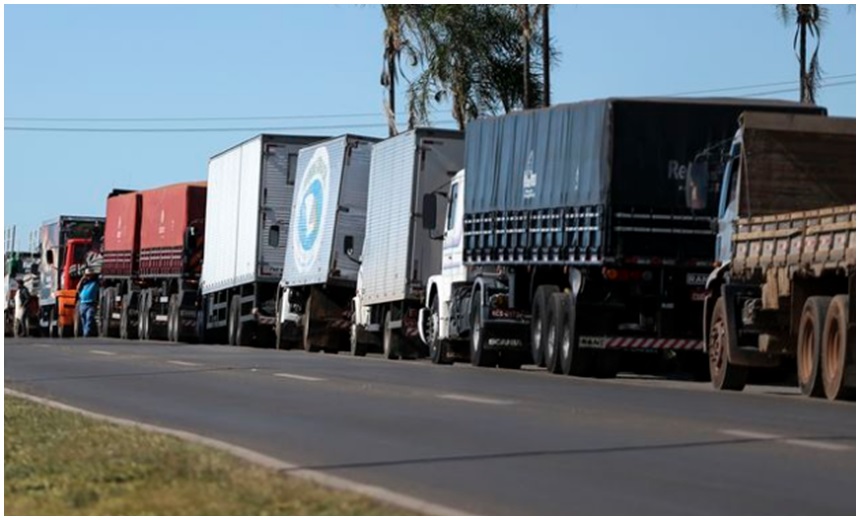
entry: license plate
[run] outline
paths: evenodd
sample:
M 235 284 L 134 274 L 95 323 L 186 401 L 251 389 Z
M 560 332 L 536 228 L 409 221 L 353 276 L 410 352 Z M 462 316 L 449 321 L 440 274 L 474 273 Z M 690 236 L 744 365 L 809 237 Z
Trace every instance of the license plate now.
M 701 290 L 697 291 L 693 291 L 691 295 L 691 299 L 692 301 L 701 302 L 705 300 L 708 294 L 709 293 L 705 290 Z
M 703 286 L 707 283 L 708 274 L 702 273 L 687 273 L 686 277 L 686 281 L 687 285 L 694 286 Z
M 513 319 L 521 317 L 521 313 L 515 310 L 501 309 L 490 309 L 490 316 L 494 318 L 505 319 Z

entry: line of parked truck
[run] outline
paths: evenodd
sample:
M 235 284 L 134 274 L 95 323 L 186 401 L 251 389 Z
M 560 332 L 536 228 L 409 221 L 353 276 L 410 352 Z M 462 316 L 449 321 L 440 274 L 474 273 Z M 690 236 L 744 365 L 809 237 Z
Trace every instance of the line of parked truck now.
M 673 357 L 695 377 L 711 380 L 718 389 L 742 390 L 750 367 L 776 368 L 795 363 L 802 392 L 836 399 L 853 393 L 855 356 L 855 119 L 828 117 L 821 107 L 784 102 L 741 99 L 614 98 L 533 110 L 473 121 L 464 132 L 419 127 L 391 138 L 259 135 L 210 158 L 207 180 L 138 191 L 115 190 L 107 196 L 106 217 L 60 217 L 41 228 L 39 313 L 29 330 L 60 336 L 75 334 L 75 285 L 85 267 L 101 269 L 100 336 L 214 342 L 364 355 L 374 350 L 391 359 L 428 356 L 439 365 L 460 360 L 479 366 L 513 368 L 532 362 L 554 373 L 607 378 L 652 356 Z

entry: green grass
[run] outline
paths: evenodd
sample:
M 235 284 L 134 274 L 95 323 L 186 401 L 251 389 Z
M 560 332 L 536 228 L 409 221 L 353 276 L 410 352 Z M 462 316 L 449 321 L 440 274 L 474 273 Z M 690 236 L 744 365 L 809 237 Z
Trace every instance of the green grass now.
M 411 513 L 356 494 L 333 490 L 299 479 L 286 477 L 274 471 L 256 466 L 225 453 L 168 436 L 102 422 L 6 395 L 4 404 L 5 480 L 5 515 L 386 515 Z

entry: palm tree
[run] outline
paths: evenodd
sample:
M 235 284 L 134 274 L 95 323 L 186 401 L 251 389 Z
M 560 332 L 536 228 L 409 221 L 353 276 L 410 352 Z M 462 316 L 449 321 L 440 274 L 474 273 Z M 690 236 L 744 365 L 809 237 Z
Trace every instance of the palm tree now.
M 405 50 L 411 59 L 412 65 L 417 64 L 417 52 L 410 42 L 403 38 L 404 24 L 410 15 L 409 11 L 412 6 L 396 4 L 382 5 L 383 15 L 385 19 L 386 26 L 383 33 L 384 46 L 383 59 L 383 68 L 380 80 L 381 85 L 387 88 L 387 104 L 384 108 L 388 122 L 390 136 L 396 135 L 398 131 L 396 125 L 396 84 L 400 65 L 401 53 Z
M 821 30 L 827 19 L 827 9 L 816 4 L 796 4 L 795 9 L 796 15 L 794 22 L 796 29 L 794 40 L 794 47 L 800 66 L 800 102 L 814 104 L 816 91 L 820 85 L 821 75 L 818 59 L 818 53 L 821 35 Z M 792 24 L 789 5 L 781 4 L 777 6 L 777 13 L 786 25 Z M 811 59 L 807 59 L 808 55 L 808 38 L 815 39 L 815 47 L 812 53 Z
M 404 28 L 419 51 L 423 69 L 409 86 L 410 124 L 426 123 L 430 105 L 448 99 L 451 103 L 453 116 L 462 130 L 468 121 L 484 114 L 496 113 L 500 108 L 507 112 L 525 106 L 532 106 L 532 102 L 543 89 L 540 72 L 532 70 L 533 37 L 527 43 L 522 39 L 522 24 L 517 10 L 505 5 L 495 4 L 468 5 L 460 4 L 425 5 L 416 6 Z M 529 44 L 528 69 L 524 65 L 524 43 Z

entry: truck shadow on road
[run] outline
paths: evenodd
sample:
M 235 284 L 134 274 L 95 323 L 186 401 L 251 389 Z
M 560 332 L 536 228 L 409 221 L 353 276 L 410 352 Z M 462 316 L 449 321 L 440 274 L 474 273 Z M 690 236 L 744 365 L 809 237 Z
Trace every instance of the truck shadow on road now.
M 473 461 L 580 455 L 594 455 L 633 452 L 661 451 L 741 445 L 770 444 L 787 441 L 851 441 L 852 460 L 856 436 L 787 436 L 764 439 L 747 438 L 685 442 L 650 445 L 636 445 L 593 448 L 581 448 L 554 450 L 540 450 L 467 455 L 459 455 L 380 461 L 373 461 L 339 464 L 310 465 L 281 470 L 284 474 L 305 470 L 326 471 L 401 466 L 464 462 Z

